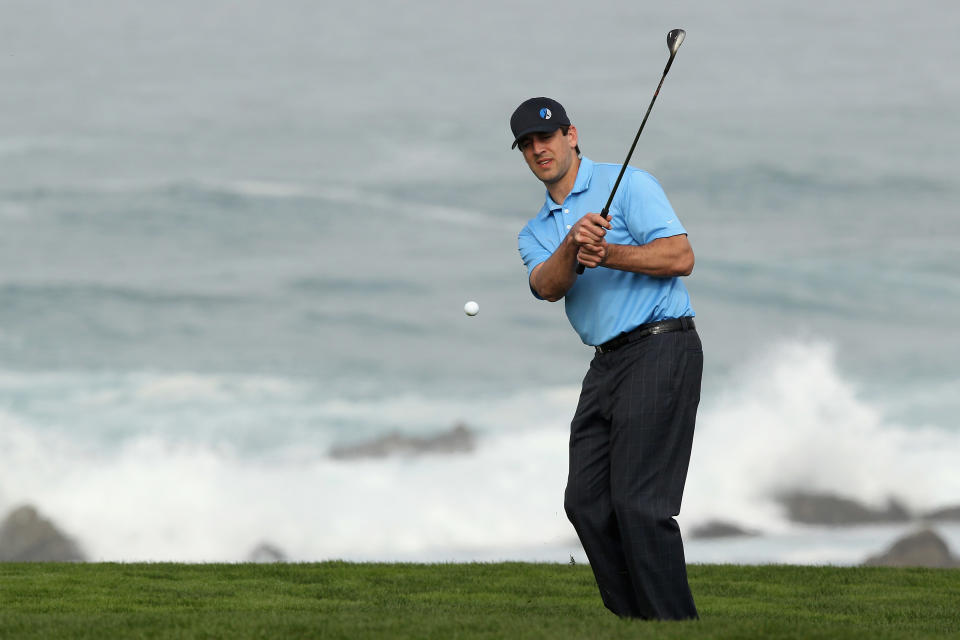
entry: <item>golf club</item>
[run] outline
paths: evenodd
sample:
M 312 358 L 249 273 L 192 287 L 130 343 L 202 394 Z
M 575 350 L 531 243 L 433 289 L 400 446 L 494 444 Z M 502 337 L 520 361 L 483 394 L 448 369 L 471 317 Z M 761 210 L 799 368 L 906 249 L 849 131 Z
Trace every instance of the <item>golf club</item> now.
M 601 213 L 603 217 L 609 219 L 609 209 L 641 134 L 657 97 L 676 54 L 685 37 L 685 30 L 677 28 L 667 32 L 667 43 L 670 53 L 668 61 L 665 67 L 659 83 L 636 135 L 606 203 Z M 585 269 L 584 264 L 578 264 L 576 272 L 581 275 Z

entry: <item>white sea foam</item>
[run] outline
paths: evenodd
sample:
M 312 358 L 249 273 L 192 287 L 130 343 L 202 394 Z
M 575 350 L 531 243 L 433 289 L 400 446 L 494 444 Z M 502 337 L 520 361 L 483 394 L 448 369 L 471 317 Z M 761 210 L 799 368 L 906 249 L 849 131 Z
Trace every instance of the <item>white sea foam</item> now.
M 373 207 L 402 215 L 407 218 L 419 220 L 430 220 L 436 222 L 474 228 L 500 228 L 514 236 L 521 224 L 518 220 L 497 218 L 488 212 L 480 209 L 440 205 L 403 198 L 391 197 L 375 190 L 338 185 L 319 188 L 314 192 L 316 196 L 329 201 Z
M 241 458 L 227 448 L 175 446 L 154 437 L 136 438 L 111 455 L 85 451 L 59 438 L 39 438 L 5 418 L 3 442 L 7 460 L 0 475 L 5 507 L 32 501 L 80 540 L 92 559 L 205 561 L 242 559 L 260 540 L 271 540 L 295 559 L 428 556 L 440 549 L 492 549 L 534 545 L 570 538 L 569 526 L 561 515 L 559 496 L 564 478 L 565 438 L 554 431 L 532 431 L 516 435 L 502 435 L 483 440 L 477 455 L 424 458 L 402 458 L 348 463 L 331 461 L 319 449 L 306 461 L 259 462 Z
M 833 347 L 825 343 L 788 342 L 778 346 L 740 369 L 720 395 L 707 401 L 701 411 L 686 498 L 686 511 L 697 518 L 707 517 L 732 520 L 768 530 L 787 526 L 772 498 L 778 492 L 799 489 L 837 493 L 879 505 L 892 495 L 919 509 L 960 502 L 960 478 L 954 471 L 954 461 L 960 458 L 960 434 L 919 424 L 899 424 L 889 421 L 877 407 L 867 404 L 858 394 L 857 386 L 838 371 Z
M 342 183 L 334 184 L 313 184 L 252 179 L 240 180 L 126 180 L 102 179 L 64 188 L 64 193 L 140 197 L 149 194 L 184 191 L 188 193 L 208 194 L 272 200 L 307 199 L 321 200 L 330 203 L 360 206 L 366 209 L 388 211 L 393 215 L 399 214 L 411 219 L 425 220 L 462 227 L 481 228 L 499 227 L 514 236 L 522 223 L 517 219 L 502 219 L 483 209 L 436 204 L 428 198 L 418 199 L 408 196 L 400 198 L 385 192 L 382 188 Z M 22 208 L 14 203 L 4 203 L 0 215 L 22 216 Z M 89 215 L 99 215 L 95 208 Z M 325 216 L 329 209 L 320 208 Z
M 230 419 L 216 428 L 217 438 L 203 437 L 204 425 L 133 430 L 115 446 L 107 447 L 103 434 L 42 426 L 47 410 L 28 415 L 9 408 L 0 413 L 0 511 L 31 501 L 80 539 L 91 558 L 109 560 L 242 560 L 259 541 L 268 540 L 299 561 L 333 558 L 444 560 L 515 558 L 564 560 L 581 553 L 562 509 L 568 424 L 578 389 L 562 388 L 526 392 L 470 404 L 463 399 L 408 396 L 375 400 L 317 399 L 315 411 L 291 407 L 285 416 L 307 414 L 318 424 L 329 420 L 327 437 L 296 439 L 296 432 L 277 422 L 276 404 L 309 405 L 313 396 L 296 385 L 276 380 L 225 380 L 218 376 L 141 374 L 128 381 L 131 392 L 113 398 L 131 406 L 128 419 L 167 413 L 159 421 L 218 419 L 215 415 L 253 389 L 267 408 L 258 418 L 256 400 L 234 415 L 242 431 L 277 435 L 256 451 L 229 437 Z M 681 522 L 685 528 L 717 518 L 762 530 L 764 537 L 741 541 L 690 542 L 691 561 L 796 562 L 854 562 L 885 545 L 899 528 L 861 529 L 859 533 L 809 530 L 789 524 L 771 497 L 779 490 L 796 488 L 829 491 L 876 503 L 894 494 L 920 510 L 958 502 L 960 487 L 953 465 L 960 454 L 959 435 L 917 425 L 892 424 L 859 397 L 856 386 L 839 372 L 830 345 L 786 342 L 745 365 L 721 389 L 705 390 Z M 330 442 L 352 438 L 330 425 L 374 424 L 383 431 L 430 432 L 464 419 L 478 434 L 478 449 L 471 454 L 337 461 L 326 456 Z M 7 373 L 3 384 L 9 389 L 18 376 Z
M 9 221 L 19 221 L 26 220 L 30 213 L 30 209 L 21 203 L 5 201 L 0 201 L 0 218 Z
M 240 195 L 259 197 L 280 198 L 291 198 L 302 197 L 310 195 L 309 190 L 298 184 L 273 181 L 255 180 L 247 180 L 243 181 L 234 181 L 216 184 Z

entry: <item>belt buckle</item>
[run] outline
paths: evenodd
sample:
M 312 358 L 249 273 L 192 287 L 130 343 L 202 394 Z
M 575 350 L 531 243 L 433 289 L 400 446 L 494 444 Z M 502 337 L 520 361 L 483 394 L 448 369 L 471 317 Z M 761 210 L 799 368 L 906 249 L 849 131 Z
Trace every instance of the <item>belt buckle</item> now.
M 596 354 L 603 355 L 611 352 L 616 349 L 620 345 L 613 345 L 606 348 L 602 345 L 595 346 Z
M 658 323 L 648 328 L 645 332 L 646 335 L 657 335 L 669 332 L 673 330 L 663 323 Z
M 594 346 L 597 354 L 607 354 L 621 347 L 629 342 L 625 334 L 621 334 L 601 345 Z M 606 347 L 603 345 L 610 345 Z

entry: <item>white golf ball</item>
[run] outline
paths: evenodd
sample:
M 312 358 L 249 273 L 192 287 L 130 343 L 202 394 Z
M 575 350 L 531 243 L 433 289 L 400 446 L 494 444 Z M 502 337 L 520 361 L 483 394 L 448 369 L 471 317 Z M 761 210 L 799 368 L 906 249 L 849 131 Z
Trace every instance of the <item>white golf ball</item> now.
M 464 312 L 469 316 L 475 316 L 479 311 L 479 306 L 477 302 L 473 301 L 468 301 L 464 306 Z

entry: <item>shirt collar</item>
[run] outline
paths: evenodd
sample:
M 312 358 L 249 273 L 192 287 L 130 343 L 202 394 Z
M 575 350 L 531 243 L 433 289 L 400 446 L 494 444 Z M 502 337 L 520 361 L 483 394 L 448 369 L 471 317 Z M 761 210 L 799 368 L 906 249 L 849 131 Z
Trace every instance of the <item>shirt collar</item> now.
M 570 193 L 567 197 L 583 192 L 589 188 L 594 168 L 594 162 L 585 156 L 581 156 L 580 163 L 575 183 Z M 552 211 L 561 209 L 563 206 L 554 202 L 548 191 L 546 191 L 545 200 L 545 204 L 542 210 L 542 217 L 547 217 Z

